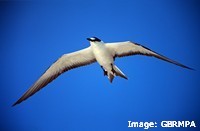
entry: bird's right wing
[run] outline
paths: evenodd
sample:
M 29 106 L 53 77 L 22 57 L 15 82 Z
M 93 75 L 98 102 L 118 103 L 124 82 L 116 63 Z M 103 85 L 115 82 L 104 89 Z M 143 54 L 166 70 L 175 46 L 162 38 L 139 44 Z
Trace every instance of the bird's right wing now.
M 90 64 L 94 62 L 96 62 L 96 60 L 93 53 L 91 49 L 91 47 L 89 47 L 82 50 L 67 54 L 64 55 L 60 58 L 46 70 L 46 72 L 32 85 L 28 90 L 17 102 L 13 104 L 13 106 L 20 103 L 28 98 L 44 87 L 49 83 L 59 76 L 61 74 L 71 69 Z
M 109 43 L 105 44 L 106 46 L 111 52 L 114 58 L 117 57 L 121 57 L 133 55 L 141 55 L 152 56 L 157 58 L 171 63 L 182 67 L 185 68 L 190 69 L 194 70 L 193 69 L 182 64 L 166 57 L 155 52 L 148 48 L 136 43 L 130 41 L 127 41 L 123 42 Z

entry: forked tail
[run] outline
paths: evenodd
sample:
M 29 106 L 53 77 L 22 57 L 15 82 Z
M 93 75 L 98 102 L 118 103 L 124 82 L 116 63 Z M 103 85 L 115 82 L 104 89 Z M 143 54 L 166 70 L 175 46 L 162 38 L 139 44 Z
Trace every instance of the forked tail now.
M 115 76 L 119 76 L 125 79 L 128 79 L 124 73 L 115 65 L 113 65 L 114 73 L 117 75 Z
M 112 83 L 113 80 L 115 76 L 119 76 L 125 79 L 128 79 L 124 73 L 115 65 L 112 65 L 112 72 L 107 74 L 110 81 Z

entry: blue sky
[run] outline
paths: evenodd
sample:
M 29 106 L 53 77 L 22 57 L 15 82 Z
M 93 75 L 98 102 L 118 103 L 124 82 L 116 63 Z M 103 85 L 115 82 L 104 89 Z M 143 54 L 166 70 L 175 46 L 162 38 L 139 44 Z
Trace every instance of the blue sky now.
M 199 9 L 200 5 L 199 1 L 165 0 L 154 0 L 150 1 L 144 0 L 121 0 L 115 1 L 105 0 L 97 1 L 93 0 L 75 1 L 70 0 L 63 2 L 0 2 L 0 57 L 1 62 L 0 67 L 1 71 L 0 80 L 0 130 L 5 131 L 42 131 L 46 130 L 51 131 L 57 130 L 61 131 L 96 130 L 113 130 L 117 131 L 132 130 L 144 130 L 141 128 L 128 128 L 128 121 L 147 121 L 160 122 L 164 120 L 184 120 L 195 121 L 198 126 L 200 122 L 199 101 L 200 76 L 199 69 L 199 51 L 200 18 Z M 196 71 L 188 70 L 157 59 L 143 56 L 135 56 L 118 59 L 116 59 L 116 65 L 128 76 L 129 80 L 125 80 L 118 77 L 114 79 L 112 85 L 104 75 L 101 69 L 97 63 L 70 71 L 62 75 L 46 87 L 24 102 L 14 107 L 10 107 L 39 77 L 49 66 L 63 54 L 75 51 L 90 46 L 86 38 L 92 36 L 96 36 L 100 38 L 105 42 L 125 41 L 130 40 L 141 44 L 157 52 L 191 67 L 196 69 Z M 153 130 L 160 130 L 164 129 L 159 126 Z M 199 130 L 192 128 L 186 128 L 183 130 Z

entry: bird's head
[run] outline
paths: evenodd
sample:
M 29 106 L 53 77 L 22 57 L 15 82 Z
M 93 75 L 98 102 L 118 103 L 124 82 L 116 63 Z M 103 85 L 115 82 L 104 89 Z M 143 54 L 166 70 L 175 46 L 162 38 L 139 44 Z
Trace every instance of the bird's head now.
M 90 37 L 92 38 L 87 38 L 88 41 L 93 42 L 101 42 L 101 40 L 99 38 L 95 37 Z

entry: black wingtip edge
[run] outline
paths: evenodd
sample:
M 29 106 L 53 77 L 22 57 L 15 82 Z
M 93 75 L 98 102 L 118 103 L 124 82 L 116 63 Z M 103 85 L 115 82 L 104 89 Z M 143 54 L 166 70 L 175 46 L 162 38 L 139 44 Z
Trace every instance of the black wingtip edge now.
M 17 105 L 17 103 L 15 103 L 10 107 L 13 107 Z
M 196 71 L 196 70 L 192 68 L 188 68 L 191 70 Z
M 128 77 L 124 76 L 123 78 L 127 80 L 128 80 Z
M 20 103 L 21 102 L 16 101 L 18 102 L 16 102 L 11 106 L 13 107 Z
M 194 69 L 186 66 L 184 67 L 190 70 L 197 71 Z

